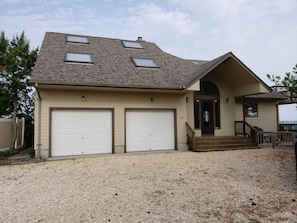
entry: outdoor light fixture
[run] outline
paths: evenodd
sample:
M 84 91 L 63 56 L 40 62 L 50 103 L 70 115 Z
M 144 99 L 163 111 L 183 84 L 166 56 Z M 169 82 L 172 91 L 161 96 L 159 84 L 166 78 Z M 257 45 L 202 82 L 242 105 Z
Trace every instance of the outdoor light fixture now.
M 82 101 L 85 101 L 86 99 L 86 97 L 84 96 L 82 96 Z
M 226 99 L 226 103 L 229 103 L 229 98 L 227 97 Z
M 187 96 L 186 99 L 186 103 L 188 103 L 189 98 Z
M 150 100 L 153 104 L 154 101 L 154 98 L 152 97 L 151 96 Z

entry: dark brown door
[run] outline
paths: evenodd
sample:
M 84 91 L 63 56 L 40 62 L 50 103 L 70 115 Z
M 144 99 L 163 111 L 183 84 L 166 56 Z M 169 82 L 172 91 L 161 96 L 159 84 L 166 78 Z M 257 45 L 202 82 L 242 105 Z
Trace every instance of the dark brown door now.
M 207 136 L 205 135 L 213 136 L 214 134 L 214 111 L 213 107 L 214 103 L 213 101 L 202 101 L 201 115 L 203 116 L 201 117 L 202 123 L 202 135 Z

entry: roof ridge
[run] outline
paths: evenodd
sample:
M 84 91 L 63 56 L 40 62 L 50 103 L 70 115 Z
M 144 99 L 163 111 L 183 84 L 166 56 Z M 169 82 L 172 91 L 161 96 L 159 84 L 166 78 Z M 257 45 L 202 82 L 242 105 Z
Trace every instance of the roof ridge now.
M 87 37 L 103 39 L 115 40 L 124 41 L 142 42 L 151 43 L 156 44 L 153 42 L 149 42 L 145 40 L 138 40 L 139 37 L 138 36 L 136 40 L 130 39 L 115 38 L 100 36 L 89 35 L 81 34 L 66 33 L 50 31 L 48 31 L 44 34 L 46 35 L 47 33 L 52 34 L 64 35 L 68 36 L 66 35 L 78 36 Z

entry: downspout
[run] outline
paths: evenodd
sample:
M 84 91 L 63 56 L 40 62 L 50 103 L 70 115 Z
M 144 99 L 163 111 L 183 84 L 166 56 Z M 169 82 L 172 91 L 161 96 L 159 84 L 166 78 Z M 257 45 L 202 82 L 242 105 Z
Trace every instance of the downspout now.
M 25 128 L 26 122 L 24 116 L 22 119 L 22 135 L 21 144 L 23 147 L 24 143 L 24 138 Z
M 17 149 L 18 149 L 18 144 L 19 132 L 18 134 L 19 128 L 19 121 L 20 121 L 18 117 L 16 117 L 16 124 L 17 128 L 15 129 L 17 129 L 16 134 L 16 139 L 14 144 L 14 148 Z
M 37 129 L 38 127 L 38 133 L 37 144 L 36 157 L 37 159 L 41 159 L 41 103 L 42 99 L 40 95 L 40 93 L 38 89 L 38 83 L 35 83 L 35 86 L 34 86 L 36 90 L 38 97 L 38 124 Z

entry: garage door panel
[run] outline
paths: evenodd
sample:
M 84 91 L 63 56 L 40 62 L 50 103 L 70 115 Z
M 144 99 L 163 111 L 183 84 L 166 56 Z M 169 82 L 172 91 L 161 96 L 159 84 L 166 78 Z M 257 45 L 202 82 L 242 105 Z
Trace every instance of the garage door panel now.
M 110 110 L 93 110 L 69 109 L 61 110 L 57 109 L 52 111 L 52 142 L 51 146 L 52 156 L 77 155 L 107 153 L 111 153 L 112 149 L 112 114 Z
M 174 112 L 171 110 L 150 110 L 140 111 L 134 110 L 136 111 L 127 111 L 126 116 L 126 148 L 127 152 L 139 151 L 160 150 L 169 150 L 174 149 Z

